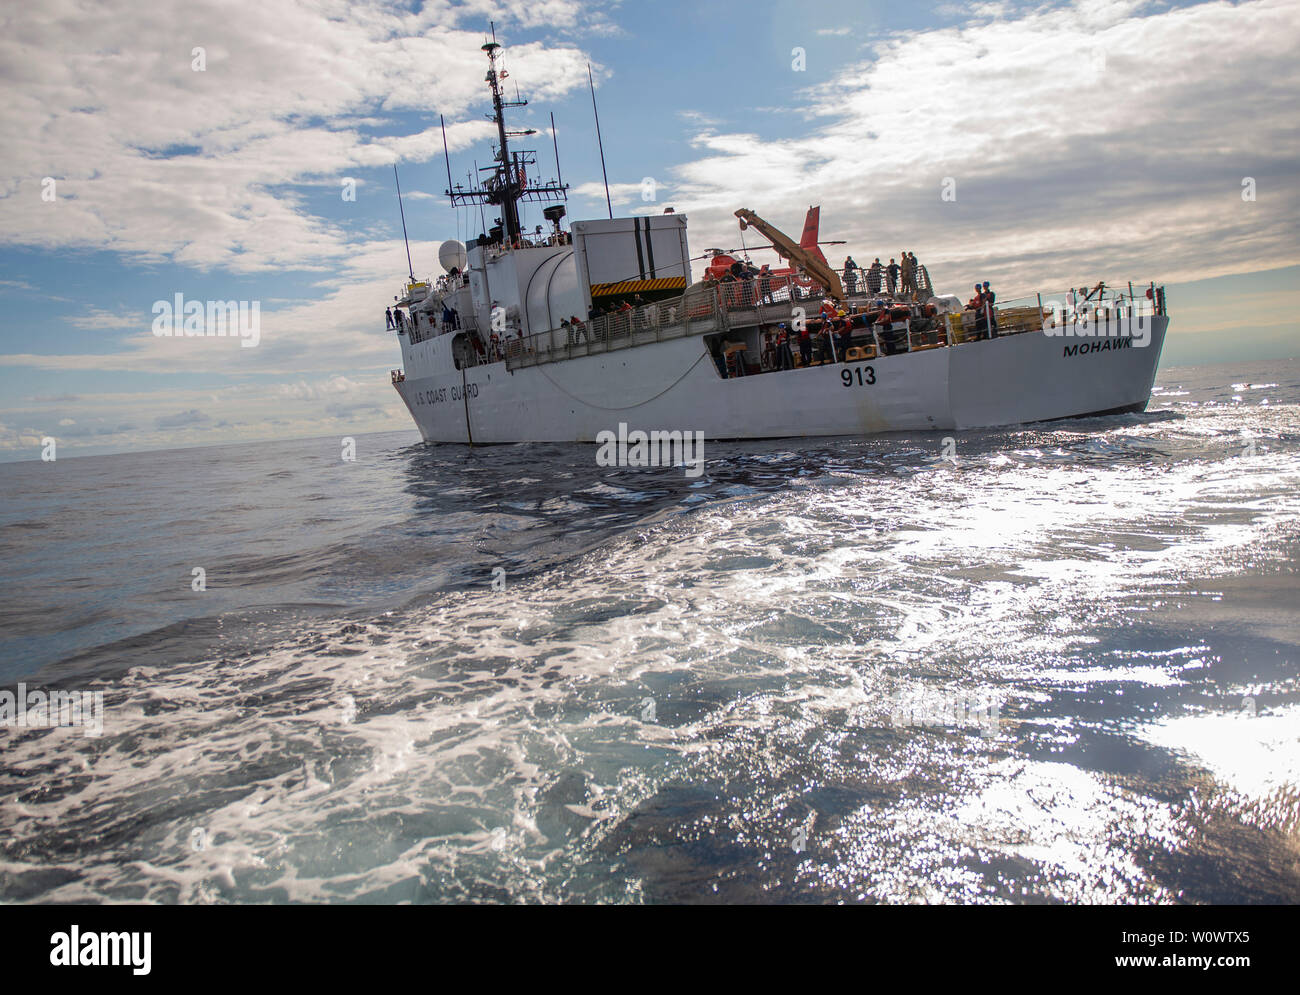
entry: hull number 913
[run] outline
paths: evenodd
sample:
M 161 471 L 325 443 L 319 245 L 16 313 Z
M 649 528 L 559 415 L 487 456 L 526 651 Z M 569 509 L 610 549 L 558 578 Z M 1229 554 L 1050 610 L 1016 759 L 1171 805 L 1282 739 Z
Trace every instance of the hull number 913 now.
M 874 385 L 876 381 L 874 368 L 869 365 L 841 369 L 840 374 L 843 386 L 850 387 L 855 385 L 862 386 Z

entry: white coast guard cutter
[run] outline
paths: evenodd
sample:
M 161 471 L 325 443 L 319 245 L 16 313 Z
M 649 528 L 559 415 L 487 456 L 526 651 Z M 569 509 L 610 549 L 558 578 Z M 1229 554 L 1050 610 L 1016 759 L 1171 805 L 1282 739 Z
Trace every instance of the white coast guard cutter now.
M 702 431 L 709 440 L 844 435 L 904 430 L 956 430 L 1142 410 L 1148 403 L 1168 323 L 1162 286 L 1116 293 L 1100 285 L 1090 296 L 1052 302 L 1038 295 L 967 311 L 955 297 L 935 297 L 922 271 L 903 293 L 876 286 L 871 273 L 831 270 L 817 247 L 817 216 L 812 209 L 798 244 L 752 212 L 736 211 L 742 225 L 760 229 L 791 268 L 759 274 L 716 251 L 703 280 L 692 284 L 686 216 L 674 213 L 564 223 L 567 186 L 530 177 L 536 153 L 509 149 L 496 41 L 483 45 L 498 134 L 494 161 L 481 188 L 447 185 L 453 204 L 489 204 L 502 212 L 495 225 L 468 245 L 446 241 L 438 254 L 446 274 L 435 281 L 408 280 L 395 306 L 403 366 L 391 378 L 426 441 L 458 443 L 591 442 L 622 424 L 647 432 Z M 549 230 L 521 228 L 522 205 L 540 206 Z M 807 362 L 796 340 L 805 324 L 810 338 Z

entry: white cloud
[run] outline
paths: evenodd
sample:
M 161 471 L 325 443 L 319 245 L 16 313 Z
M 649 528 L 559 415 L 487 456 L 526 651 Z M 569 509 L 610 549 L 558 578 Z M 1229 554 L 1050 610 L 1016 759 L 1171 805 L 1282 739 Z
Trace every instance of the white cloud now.
M 202 423 L 212 420 L 209 415 L 197 409 L 193 408 L 163 416 L 155 418 L 156 425 L 160 428 L 173 428 L 193 425 Z
M 337 270 L 319 284 L 320 297 L 277 308 L 262 307 L 260 318 L 260 342 L 256 348 L 244 348 L 235 337 L 155 337 L 151 332 L 152 314 L 142 312 L 135 320 L 139 331 L 120 340 L 113 352 L 52 354 L 18 353 L 0 355 L 0 365 L 59 371 L 126 371 L 157 374 L 198 373 L 239 377 L 272 376 L 297 378 L 315 373 L 323 375 L 337 372 L 342 361 L 351 370 L 384 370 L 401 362 L 394 334 L 384 331 L 383 307 L 397 292 L 406 261 L 402 241 L 385 241 L 355 244 Z M 436 271 L 437 242 L 411 241 L 417 274 L 430 275 Z
M 1181 280 L 1288 265 L 1300 261 L 1300 138 L 1293 124 L 1300 85 L 1300 21 L 1290 0 L 1214 3 L 1160 10 L 1134 0 L 1083 0 L 1070 6 L 1035 7 L 1020 14 L 986 4 L 964 27 L 901 33 L 876 44 L 870 60 L 845 68 L 823 86 L 791 93 L 791 107 L 802 110 L 809 129 L 795 138 L 701 130 L 693 141 L 700 154 L 676 169 L 675 207 L 690 214 L 692 244 L 735 244 L 734 208 L 745 206 L 796 233 L 808 204 L 822 203 L 822 238 L 844 238 L 859 260 L 911 248 L 941 282 L 964 285 L 977 272 L 1011 290 L 1062 289 L 1085 277 Z M 1243 203 L 1240 184 L 1246 175 L 1257 178 L 1258 201 Z M 956 202 L 940 200 L 945 176 L 956 180 Z
M 643 196 L 643 185 L 639 182 L 631 183 L 610 183 L 608 187 L 611 203 L 637 209 L 653 208 L 669 195 L 669 188 L 656 183 L 654 190 L 656 199 L 652 201 L 644 201 Z M 573 192 L 578 196 L 588 198 L 595 201 L 604 201 L 606 189 L 604 182 L 584 182 L 575 186 Z
M 226 4 L 163 0 L 143 6 L 130 0 L 108 0 L 90 6 L 71 0 L 52 0 L 10 17 L 0 40 L 0 73 L 11 83 L 0 106 L 0 133 L 9 179 L 0 181 L 0 237 L 9 243 L 52 249 L 87 247 L 117 251 L 146 260 L 249 273 L 276 267 L 329 267 L 348 254 L 348 232 L 308 213 L 285 185 L 340 178 L 358 167 L 429 158 L 442 152 L 441 130 L 433 127 L 413 135 L 367 138 L 360 129 L 380 115 L 414 109 L 459 114 L 482 99 L 481 4 L 426 3 L 418 13 L 384 0 L 343 4 L 329 0 L 267 0 L 231 11 Z M 542 101 L 586 84 L 586 56 L 569 42 L 546 47 L 536 42 L 511 47 L 506 58 Z M 495 14 L 528 24 L 577 25 L 583 8 L 576 0 L 526 2 L 492 3 Z M 448 124 L 448 141 L 453 149 L 483 140 L 491 126 L 473 120 Z M 206 49 L 206 70 L 192 70 L 194 47 Z M 56 180 L 54 202 L 41 199 L 44 177 Z
M 68 316 L 63 320 L 75 327 L 85 329 L 108 329 L 137 327 L 140 323 L 140 315 L 130 313 L 117 313 L 94 307 L 90 307 L 85 312 Z

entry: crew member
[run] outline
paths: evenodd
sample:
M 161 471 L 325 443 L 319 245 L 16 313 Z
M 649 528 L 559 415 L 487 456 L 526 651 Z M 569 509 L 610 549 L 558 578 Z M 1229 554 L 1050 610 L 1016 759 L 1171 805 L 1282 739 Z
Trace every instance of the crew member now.
M 874 295 L 878 295 L 881 291 L 883 268 L 879 258 L 877 257 L 868 270 L 866 278 L 868 293 Z
M 982 285 L 982 292 L 983 304 L 987 322 L 989 337 L 997 337 L 997 320 L 994 306 L 996 299 L 996 294 L 990 287 L 989 281 L 984 281 Z
M 987 337 L 987 327 L 983 305 L 984 301 L 982 285 L 978 283 L 974 286 L 975 293 L 964 309 L 974 311 L 975 317 L 974 329 L 977 338 Z
M 584 343 L 589 341 L 587 328 L 583 322 L 576 316 L 570 316 L 570 325 L 574 332 L 575 341 L 579 335 Z
M 885 301 L 879 299 L 876 303 L 880 310 L 876 318 L 876 333 L 881 349 L 885 355 L 891 355 L 895 352 L 892 325 L 892 318 L 890 310 Z
M 793 355 L 789 343 L 789 336 L 787 326 L 781 322 L 778 326 L 777 346 L 778 354 L 778 362 L 780 370 L 790 370 L 794 368 Z
M 852 344 L 853 324 L 853 319 L 848 315 L 841 312 L 841 333 L 839 341 L 839 345 L 840 357 L 842 361 L 847 361 L 847 353 Z

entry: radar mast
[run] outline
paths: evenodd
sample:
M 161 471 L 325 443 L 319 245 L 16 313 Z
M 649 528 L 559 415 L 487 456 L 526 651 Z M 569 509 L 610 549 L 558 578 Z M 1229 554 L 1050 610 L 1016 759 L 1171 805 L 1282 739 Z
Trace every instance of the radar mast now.
M 491 233 L 494 241 L 498 240 L 513 248 L 521 238 L 519 207 L 520 202 L 551 203 L 567 201 L 568 186 L 557 181 L 537 182 L 529 178 L 529 168 L 537 166 L 536 150 L 510 151 L 509 138 L 535 135 L 537 130 L 507 131 L 504 109 L 527 106 L 528 101 L 520 99 L 511 101 L 503 97 L 501 84 L 510 74 L 498 65 L 501 46 L 496 40 L 493 23 L 492 38 L 481 47 L 489 58 L 489 69 L 485 78 L 491 91 L 493 111 L 491 117 L 497 128 L 497 146 L 493 165 L 480 168 L 479 172 L 489 174 L 479 187 L 467 188 L 450 182 L 450 168 L 448 156 L 448 188 L 445 192 L 455 206 L 483 203 L 500 206 L 502 213 L 499 224 Z M 445 126 L 444 145 L 446 151 Z

